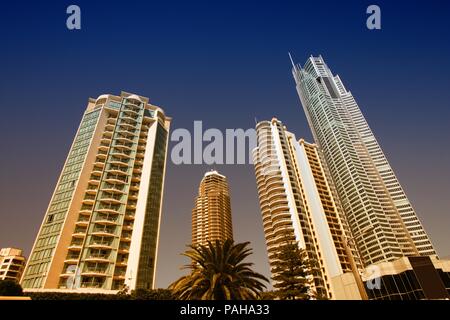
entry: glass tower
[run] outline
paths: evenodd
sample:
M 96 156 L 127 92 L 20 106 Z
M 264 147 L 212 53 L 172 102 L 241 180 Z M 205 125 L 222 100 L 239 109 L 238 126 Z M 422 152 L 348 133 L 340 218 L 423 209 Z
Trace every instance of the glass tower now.
M 166 117 L 162 109 L 150 104 L 147 98 L 123 92 L 120 96 L 102 95 L 96 99 L 89 99 L 87 107 L 63 168 L 35 242 L 21 282 L 25 289 L 81 289 L 91 291 L 96 289 L 108 292 L 125 288 L 153 288 L 158 242 L 168 137 L 171 118 Z
M 435 251 L 414 210 L 356 102 L 350 91 L 347 90 L 338 75 L 333 75 L 321 56 L 309 58 L 303 67 L 297 65 L 293 65 L 293 74 L 300 99 L 315 141 L 323 152 L 324 158 L 337 191 L 338 195 L 364 264 L 367 265 L 383 261 L 391 261 L 403 256 L 422 255 L 435 255 Z

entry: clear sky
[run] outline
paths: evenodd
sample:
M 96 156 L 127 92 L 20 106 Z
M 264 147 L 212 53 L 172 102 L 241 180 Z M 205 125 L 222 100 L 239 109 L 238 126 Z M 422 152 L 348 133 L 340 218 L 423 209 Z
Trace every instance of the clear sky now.
M 332 71 L 340 75 L 348 89 L 352 91 L 440 255 L 450 256 L 449 228 L 450 224 L 450 151 L 448 147 L 450 135 L 450 36 L 450 1 L 375 1 L 381 8 L 382 30 L 370 31 L 366 28 L 366 9 L 373 1 L 160 1 L 59 1 L 3 3 L 0 12 L 0 151 L 0 247 L 17 246 L 29 253 L 64 161 L 89 97 L 96 97 L 103 93 L 119 94 L 123 90 L 149 97 L 151 102 L 162 107 L 173 119 L 172 129 L 185 128 L 192 130 L 194 120 L 203 120 L 203 128 L 249 128 L 254 126 L 254 119 L 263 120 L 278 116 L 296 136 L 312 140 L 296 91 L 287 52 L 291 52 L 297 62 L 304 63 L 308 56 L 322 54 Z M 187 261 L 179 255 L 190 240 L 191 211 L 199 183 L 208 166 L 196 165 L 174 165 L 168 160 L 156 286 L 165 287 L 183 273 L 178 268 Z M 225 166 L 214 167 L 227 176 L 230 184 L 235 240 L 251 242 L 256 271 L 269 274 L 253 169 L 251 165 Z M 81 7 L 82 30 L 70 32 L 66 27 L 66 7 L 74 2 Z

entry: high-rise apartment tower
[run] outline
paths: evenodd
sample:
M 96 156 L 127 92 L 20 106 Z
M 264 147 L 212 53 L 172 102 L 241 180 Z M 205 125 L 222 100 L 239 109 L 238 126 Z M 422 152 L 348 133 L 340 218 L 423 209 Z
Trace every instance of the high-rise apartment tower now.
M 276 275 L 274 269 L 277 255 L 281 246 L 290 241 L 295 241 L 305 252 L 309 261 L 316 261 L 320 269 L 312 275 L 312 289 L 320 296 L 330 298 L 336 297 L 332 279 L 351 271 L 350 258 L 346 251 L 344 238 L 349 237 L 349 230 L 335 197 L 320 158 L 319 151 L 315 145 L 307 143 L 303 140 L 297 141 L 294 134 L 290 133 L 280 121 L 275 118 L 270 121 L 263 121 L 256 124 L 257 138 L 257 147 L 252 151 L 264 230 L 272 278 Z
M 230 199 L 228 184 L 226 177 L 220 174 L 216 171 L 210 171 L 205 174 L 199 186 L 199 193 L 195 200 L 195 206 L 192 212 L 192 245 L 204 245 L 209 241 L 215 241 L 217 240 L 224 241 L 228 239 L 233 239 Z
M 162 201 L 169 128 L 171 119 L 165 115 L 162 109 L 150 104 L 148 98 L 123 92 L 120 96 L 102 95 L 89 101 L 41 225 L 21 282 L 25 289 L 81 289 L 89 291 L 99 289 L 109 292 L 127 287 L 131 289 L 152 288 L 154 284 Z

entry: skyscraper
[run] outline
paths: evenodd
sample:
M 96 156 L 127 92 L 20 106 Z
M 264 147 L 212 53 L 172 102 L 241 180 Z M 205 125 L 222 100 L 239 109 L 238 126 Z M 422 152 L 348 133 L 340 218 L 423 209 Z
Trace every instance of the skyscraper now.
M 171 118 L 166 117 L 162 109 L 149 103 L 148 98 L 122 92 L 120 96 L 102 95 L 89 101 L 41 225 L 21 282 L 24 289 L 63 289 L 70 288 L 117 290 L 126 286 L 132 289 L 153 287 L 158 243 L 168 138 Z
M 192 212 L 192 245 L 204 245 L 209 241 L 213 241 L 217 240 L 224 241 L 228 239 L 233 239 L 231 211 L 230 198 L 228 185 L 226 177 L 220 174 L 216 171 L 210 171 L 205 174 L 199 186 L 199 193 L 195 200 L 195 206 Z
M 299 65 L 293 65 L 293 73 L 298 93 L 315 141 L 323 152 L 324 158 L 335 186 L 352 232 L 356 237 L 356 243 L 365 265 L 386 261 L 391 261 L 403 256 L 422 255 L 434 255 L 435 251 L 416 214 L 377 141 L 350 91 L 346 89 L 339 76 L 334 76 L 321 56 L 309 58 L 303 68 Z M 371 230 L 363 236 L 364 230 Z
M 317 261 L 321 269 L 312 275 L 313 279 L 312 289 L 322 296 L 332 298 L 336 296 L 331 279 L 351 270 L 349 257 L 346 253 L 344 238 L 348 236 L 349 230 L 344 219 L 334 196 L 316 146 L 308 143 L 303 140 L 297 141 L 294 134 L 288 132 L 279 120 L 274 118 L 270 121 L 263 121 L 256 124 L 257 138 L 257 146 L 253 151 L 253 159 L 269 261 L 273 279 L 274 275 L 274 265 L 279 248 L 287 241 L 294 240 L 304 250 L 311 261 Z

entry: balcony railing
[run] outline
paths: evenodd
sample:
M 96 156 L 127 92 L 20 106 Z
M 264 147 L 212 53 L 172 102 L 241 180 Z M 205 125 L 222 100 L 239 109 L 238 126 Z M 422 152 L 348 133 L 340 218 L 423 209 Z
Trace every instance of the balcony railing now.
M 112 216 L 108 215 L 99 215 L 98 217 L 97 215 L 96 221 L 104 220 L 107 221 L 115 222 L 117 221 L 117 217 Z
M 106 246 L 112 246 L 112 241 L 100 240 L 94 240 L 89 244 L 93 245 Z
M 109 259 L 109 255 L 107 254 L 92 254 L 87 257 L 89 259 L 105 259 L 105 260 Z
M 82 282 L 81 285 L 82 288 L 102 288 L 102 286 L 103 284 L 99 282 Z
M 107 180 L 118 180 L 126 183 L 127 181 L 128 183 L 128 176 L 119 175 L 115 174 L 108 173 L 106 177 Z
M 98 208 L 99 210 L 103 209 L 108 210 L 119 211 L 121 207 L 121 205 L 107 204 L 101 203 Z

